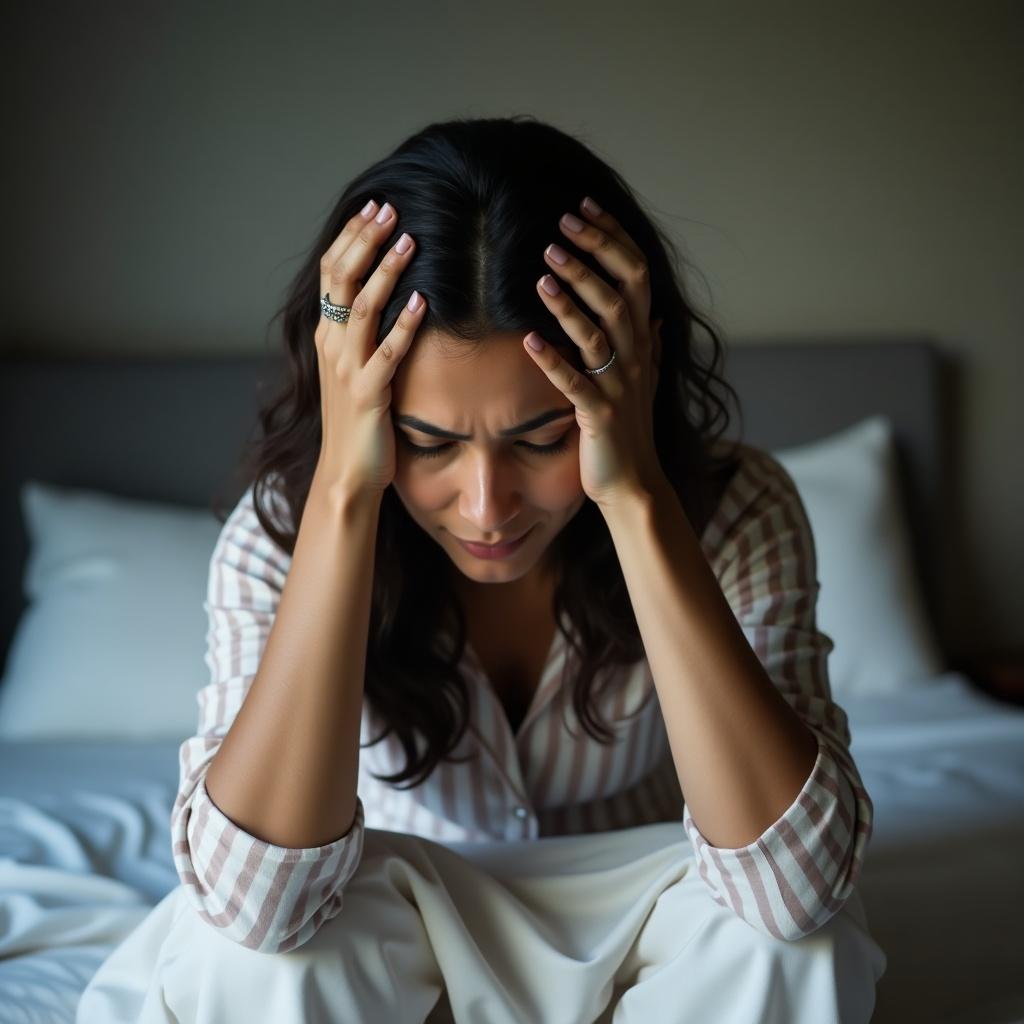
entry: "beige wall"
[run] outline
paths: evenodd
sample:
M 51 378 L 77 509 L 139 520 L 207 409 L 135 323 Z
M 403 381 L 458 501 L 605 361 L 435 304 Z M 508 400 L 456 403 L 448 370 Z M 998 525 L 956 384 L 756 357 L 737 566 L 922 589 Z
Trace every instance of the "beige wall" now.
M 296 260 L 347 178 L 426 122 L 447 117 L 531 112 L 581 136 L 626 174 L 705 275 L 695 292 L 730 337 L 924 333 L 961 362 L 965 543 L 971 569 L 959 650 L 1024 643 L 1024 483 L 1020 450 L 1024 433 L 1022 226 L 1022 18 L 1016 3 L 593 3 L 560 1 L 501 5 L 407 3 L 247 5 L 23 3 L 5 45 L 8 131 L 3 348 L 56 352 L 227 352 L 258 349 Z

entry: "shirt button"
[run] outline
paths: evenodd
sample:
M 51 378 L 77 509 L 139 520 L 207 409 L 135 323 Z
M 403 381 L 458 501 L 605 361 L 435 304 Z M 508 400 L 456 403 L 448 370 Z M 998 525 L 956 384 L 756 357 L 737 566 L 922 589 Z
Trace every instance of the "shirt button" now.
M 528 816 L 528 812 L 526 808 L 522 806 L 516 806 L 513 811 L 514 814 L 517 818 L 524 819 Z

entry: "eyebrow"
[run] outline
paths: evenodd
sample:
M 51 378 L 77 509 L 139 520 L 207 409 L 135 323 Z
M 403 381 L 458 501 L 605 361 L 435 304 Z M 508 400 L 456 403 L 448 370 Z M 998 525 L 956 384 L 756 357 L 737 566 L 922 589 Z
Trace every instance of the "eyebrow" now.
M 549 410 L 525 422 L 498 432 L 500 436 L 507 437 L 530 432 L 554 420 L 562 418 L 575 413 L 575 406 L 570 406 L 566 408 L 558 408 Z M 413 428 L 424 433 L 441 438 L 460 440 L 470 440 L 473 435 L 456 433 L 429 423 L 410 415 L 397 415 L 396 422 Z

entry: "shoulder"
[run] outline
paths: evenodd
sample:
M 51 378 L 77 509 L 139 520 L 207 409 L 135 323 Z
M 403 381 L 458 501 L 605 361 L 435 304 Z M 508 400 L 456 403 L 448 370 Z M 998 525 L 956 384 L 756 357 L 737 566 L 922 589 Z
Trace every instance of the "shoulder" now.
M 276 488 L 276 481 L 272 477 L 259 486 L 260 481 L 253 481 L 247 486 L 227 516 L 222 526 L 212 558 L 214 569 L 218 571 L 240 570 L 249 575 L 265 575 L 281 583 L 290 566 L 291 558 L 290 552 L 282 548 L 264 526 L 264 521 L 269 521 L 274 528 L 288 534 L 291 518 L 284 497 Z M 262 521 L 258 511 L 263 515 Z
M 783 521 L 792 522 L 793 516 L 803 520 L 805 515 L 799 492 L 789 473 L 770 452 L 749 444 L 729 443 L 739 461 L 724 490 L 702 538 L 702 544 L 708 557 L 719 557 L 736 539 L 754 529 L 763 532 L 767 523 L 777 527 Z
M 279 475 L 272 473 L 265 477 L 255 479 L 248 484 L 224 521 L 223 531 L 231 533 L 254 533 L 266 535 L 259 513 L 277 529 L 287 533 L 293 529 L 293 518 Z

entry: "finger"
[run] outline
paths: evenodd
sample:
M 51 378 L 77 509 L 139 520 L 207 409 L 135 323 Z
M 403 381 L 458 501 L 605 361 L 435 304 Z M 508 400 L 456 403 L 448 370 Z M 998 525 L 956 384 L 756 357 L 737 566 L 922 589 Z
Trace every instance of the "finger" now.
M 554 347 L 548 344 L 535 332 L 531 332 L 524 339 L 523 344 L 528 354 L 559 390 L 577 409 L 596 416 L 607 401 L 591 380 L 561 357 Z M 531 341 L 540 344 L 541 348 L 537 350 L 531 345 Z
M 567 214 L 558 223 L 563 234 L 583 250 L 591 253 L 619 283 L 618 291 L 626 297 L 630 311 L 632 323 L 645 326 L 649 320 L 651 307 L 650 274 L 646 257 L 613 216 L 605 211 L 593 213 L 581 204 L 580 209 L 585 218 L 584 222 Z M 571 229 L 574 223 L 583 225 L 579 231 Z
M 337 290 L 330 295 L 329 301 L 337 305 L 349 305 L 355 294 L 343 295 L 341 291 L 341 283 L 332 282 L 331 273 L 341 256 L 348 248 L 357 234 L 378 213 L 378 204 L 372 198 L 361 211 L 347 221 L 342 231 L 322 257 L 320 263 L 320 296 L 325 297 L 333 286 Z
M 545 260 L 553 272 L 573 289 L 599 317 L 605 337 L 595 336 L 593 323 L 567 296 L 551 292 L 550 283 L 540 296 L 558 317 L 564 309 L 569 322 L 575 324 L 577 333 L 571 335 L 584 352 L 590 352 L 587 362 L 588 368 L 596 368 L 606 363 L 613 349 L 624 359 L 631 358 L 636 350 L 635 331 L 628 300 L 597 275 L 582 261 L 556 244 L 550 244 L 544 252 Z
M 351 219 L 339 238 L 321 261 L 321 297 L 330 293 L 330 301 L 336 305 L 352 306 L 360 290 L 366 272 L 380 248 L 386 241 L 397 225 L 397 216 L 392 206 L 387 202 L 373 215 L 362 212 Z
M 366 364 L 365 372 L 369 374 L 369 384 L 373 389 L 373 393 L 384 394 L 404 356 L 408 351 L 425 314 L 427 306 L 426 299 L 414 290 L 392 329 L 376 348 Z
M 584 364 L 588 369 L 595 369 L 606 364 L 611 357 L 612 347 L 604 331 L 595 326 L 591 319 L 585 315 L 566 293 L 559 288 L 557 281 L 550 275 L 546 275 L 537 282 L 538 293 L 545 304 L 557 318 L 563 330 L 580 350 Z M 621 296 L 615 295 L 614 299 L 623 315 L 627 312 L 625 302 Z M 584 270 L 589 277 L 594 277 L 584 266 Z M 580 283 L 574 278 L 574 284 Z
M 612 215 L 599 208 L 595 202 L 588 196 L 583 199 L 580 204 L 580 211 L 586 222 L 591 223 L 610 234 L 625 248 L 631 252 L 638 259 L 643 259 L 643 253 L 640 248 Z
M 323 294 L 330 294 L 332 303 L 351 307 L 348 322 L 342 323 L 327 319 L 326 340 L 343 333 L 345 339 L 338 359 L 355 361 L 362 368 L 376 345 L 380 310 L 383 304 L 378 295 L 375 299 L 363 284 L 367 270 L 397 225 L 397 213 L 386 201 L 374 218 L 363 220 L 349 244 L 331 266 L 328 278 L 328 287 Z M 415 250 L 411 249 L 404 254 L 398 254 L 399 260 L 407 261 Z M 393 259 L 382 273 L 385 278 L 389 275 L 394 264 Z M 392 251 L 380 263 L 387 263 Z
M 404 231 L 379 262 L 353 302 L 350 323 L 361 337 L 364 326 L 373 345 L 377 344 L 380 315 L 389 302 L 401 277 L 415 256 L 417 250 L 414 238 Z

